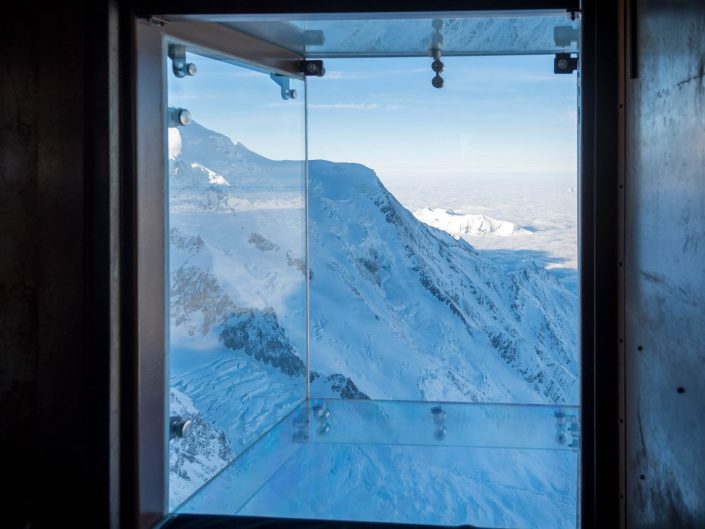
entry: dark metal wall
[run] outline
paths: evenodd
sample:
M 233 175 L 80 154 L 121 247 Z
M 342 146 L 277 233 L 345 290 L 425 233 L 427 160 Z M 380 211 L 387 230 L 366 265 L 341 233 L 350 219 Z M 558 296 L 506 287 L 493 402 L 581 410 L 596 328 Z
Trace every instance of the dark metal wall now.
M 73 8 L 34 18 L 28 12 L 3 27 L 4 70 L 2 96 L 2 138 L 0 142 L 0 224 L 2 231 L 0 254 L 0 317 L 2 361 L 0 415 L 10 419 L 8 427 L 0 428 L 4 463 L 14 484 L 6 501 L 17 524 L 35 519 L 42 503 L 51 508 L 65 486 L 64 478 L 82 472 L 70 463 L 80 459 L 86 440 L 81 438 L 84 392 L 81 378 L 85 356 L 82 319 L 84 287 L 83 272 L 83 125 L 82 10 Z M 69 75 L 64 69 L 63 62 L 68 58 L 76 66 Z M 65 406 L 72 408 L 74 417 L 67 416 Z
M 631 5 L 634 28 L 629 56 L 633 63 L 630 72 L 635 79 L 627 80 L 627 159 L 625 216 L 626 398 L 626 503 L 628 528 L 705 528 L 705 3 L 700 0 L 665 1 L 645 0 Z
M 619 508 L 617 402 L 618 398 L 617 359 L 617 226 L 618 82 L 618 2 L 583 2 L 580 64 L 580 227 L 579 240 L 580 268 L 581 340 L 581 516 L 583 529 L 616 527 Z
M 0 403 L 3 491 L 0 527 L 55 527 L 58 521 L 74 527 L 108 527 L 113 497 L 109 466 L 118 462 L 110 440 L 115 400 L 110 398 L 109 281 L 107 221 L 110 210 L 107 198 L 109 120 L 104 119 L 108 113 L 106 75 L 108 51 L 107 2 L 62 4 L 53 8 L 26 2 L 16 4 L 4 14 L 0 40 L 3 53 L 3 73 L 0 77 L 0 380 Z

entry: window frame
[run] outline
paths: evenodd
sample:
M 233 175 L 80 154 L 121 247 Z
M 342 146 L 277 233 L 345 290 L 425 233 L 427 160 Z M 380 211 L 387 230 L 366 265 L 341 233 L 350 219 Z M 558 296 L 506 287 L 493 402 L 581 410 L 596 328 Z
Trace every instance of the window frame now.
M 559 0 L 470 0 L 463 2 L 451 0 L 433 6 L 417 0 L 400 5 L 382 0 L 378 2 L 340 2 L 333 5 L 314 2 L 294 7 L 296 12 L 336 12 L 341 13 L 493 10 L 582 9 L 581 22 L 579 156 L 579 256 L 581 385 L 580 526 L 585 529 L 612 525 L 619 510 L 618 409 L 618 267 L 619 241 L 614 226 L 618 226 L 618 148 L 617 105 L 619 101 L 616 46 L 618 33 L 616 6 L 612 11 L 589 1 Z M 135 351 L 129 362 L 132 413 L 123 411 L 122 424 L 131 423 L 124 460 L 131 462 L 131 470 L 123 471 L 122 502 L 134 513 L 140 529 L 168 520 L 168 378 L 166 356 L 168 283 L 165 276 L 167 253 L 167 204 L 164 186 L 166 133 L 165 35 L 200 45 L 199 52 L 217 50 L 214 56 L 248 60 L 235 50 L 222 49 L 222 43 L 208 38 L 209 31 L 193 32 L 193 21 L 163 24 L 159 14 L 234 14 L 231 2 L 137 1 L 136 16 L 129 16 L 132 39 L 132 119 L 133 191 L 127 196 L 131 239 L 126 256 L 132 266 L 133 291 L 123 324 L 125 336 L 131 336 Z M 283 8 L 274 1 L 238 6 L 237 13 L 281 13 Z M 291 74 L 287 66 L 276 64 L 269 67 Z M 287 50 L 281 59 L 288 64 L 294 59 Z

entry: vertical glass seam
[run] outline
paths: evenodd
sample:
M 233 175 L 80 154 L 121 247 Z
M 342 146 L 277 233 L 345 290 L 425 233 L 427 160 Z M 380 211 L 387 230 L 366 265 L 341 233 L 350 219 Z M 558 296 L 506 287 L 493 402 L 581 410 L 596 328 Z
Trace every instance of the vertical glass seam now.
M 162 323 L 164 331 L 164 362 L 162 367 L 166 390 L 164 396 L 165 415 L 162 427 L 164 432 L 163 447 L 167 460 L 163 470 L 164 478 L 164 512 L 170 513 L 169 503 L 172 486 L 170 479 L 170 459 L 171 449 L 169 429 L 169 424 L 171 412 L 171 321 L 170 317 L 171 305 L 171 274 L 170 235 L 170 202 L 171 194 L 170 179 L 169 146 L 167 119 L 169 108 L 168 88 L 169 84 L 168 52 L 169 40 L 166 36 L 162 36 L 161 42 L 162 48 L 162 57 L 161 64 L 163 80 L 161 94 L 162 115 L 160 129 L 162 137 L 162 158 L 165 162 L 163 168 L 163 229 L 163 247 L 164 293 L 164 310 Z
M 305 270 L 305 323 L 306 325 L 305 336 L 306 368 L 305 373 L 305 397 L 307 402 L 310 398 L 310 255 L 309 232 L 309 171 L 308 148 L 308 89 L 306 76 L 304 76 L 304 167 L 304 205 L 305 219 L 304 223 L 305 237 L 305 259 L 306 263 Z

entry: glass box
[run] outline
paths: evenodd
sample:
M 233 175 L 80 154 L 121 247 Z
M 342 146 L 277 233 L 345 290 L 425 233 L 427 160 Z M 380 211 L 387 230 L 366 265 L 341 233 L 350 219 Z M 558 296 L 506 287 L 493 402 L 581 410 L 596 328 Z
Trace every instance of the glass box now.
M 165 26 L 163 63 L 166 79 L 168 245 L 169 509 L 174 512 L 494 527 L 577 527 L 579 498 L 579 383 L 577 260 L 577 135 L 579 102 L 576 82 L 579 24 L 575 13 L 527 12 L 351 15 L 174 17 Z M 220 49 L 222 35 L 232 35 L 235 43 Z

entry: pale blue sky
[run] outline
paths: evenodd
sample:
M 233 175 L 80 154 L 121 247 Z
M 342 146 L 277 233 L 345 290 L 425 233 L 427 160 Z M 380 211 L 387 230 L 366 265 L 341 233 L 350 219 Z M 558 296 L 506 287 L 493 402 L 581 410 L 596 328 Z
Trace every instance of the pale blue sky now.
M 575 182 L 577 159 L 577 75 L 554 75 L 552 56 L 508 56 L 502 57 L 446 57 L 445 87 L 439 90 L 431 86 L 431 58 L 363 59 L 326 60 L 326 77 L 309 79 L 309 157 L 362 163 L 375 169 L 383 181 L 432 177 L 450 181 L 456 178 L 513 178 L 525 175 Z M 273 159 L 300 159 L 303 155 L 303 90 L 300 82 L 293 83 L 301 95 L 296 101 L 282 101 L 278 86 L 264 74 L 192 55 L 200 70 L 194 78 L 179 79 L 169 76 L 170 104 L 188 108 L 195 120 L 242 143 L 252 150 Z

